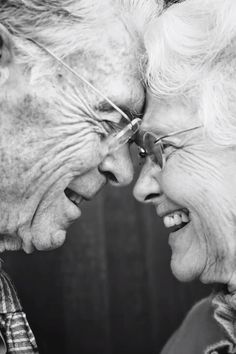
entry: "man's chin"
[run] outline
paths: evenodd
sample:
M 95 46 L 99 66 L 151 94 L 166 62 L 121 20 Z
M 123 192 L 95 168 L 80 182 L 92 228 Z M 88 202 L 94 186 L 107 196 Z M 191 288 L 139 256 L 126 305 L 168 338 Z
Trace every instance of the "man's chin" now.
M 43 236 L 39 237 L 34 237 L 32 241 L 33 250 L 35 249 L 39 251 L 43 251 L 52 250 L 60 247 L 64 244 L 66 237 L 66 230 L 59 230 L 54 233 L 46 234 L 46 231 Z M 29 247 L 26 246 L 26 249 L 22 248 L 28 253 Z M 32 251 L 32 246 L 31 248 L 31 253 Z
M 66 236 L 66 232 L 71 224 L 75 222 L 80 216 L 81 212 L 79 208 L 67 198 L 66 198 L 64 194 L 62 201 L 58 200 L 57 199 L 57 203 L 54 203 L 48 206 L 39 208 L 28 230 L 28 236 L 27 234 L 27 230 L 24 230 L 22 237 L 24 241 L 23 244 L 23 249 L 28 253 L 32 252 L 35 249 L 40 251 L 56 249 L 64 244 Z

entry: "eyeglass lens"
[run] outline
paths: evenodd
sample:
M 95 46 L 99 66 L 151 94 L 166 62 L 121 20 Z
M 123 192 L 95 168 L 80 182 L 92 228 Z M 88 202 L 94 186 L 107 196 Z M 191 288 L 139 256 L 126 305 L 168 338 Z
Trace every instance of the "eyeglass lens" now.
M 147 133 L 144 135 L 143 142 L 147 156 L 149 156 L 153 162 L 157 164 L 158 164 L 162 169 L 164 165 L 163 146 L 161 142 L 162 141 L 157 142 L 157 138 L 151 134 Z
M 120 132 L 110 136 L 106 139 L 106 143 L 108 144 L 109 150 L 110 153 L 115 151 L 117 150 L 124 145 L 129 142 L 130 139 L 136 134 L 139 129 L 141 123 L 141 119 L 137 118 L 132 121 L 123 129 Z

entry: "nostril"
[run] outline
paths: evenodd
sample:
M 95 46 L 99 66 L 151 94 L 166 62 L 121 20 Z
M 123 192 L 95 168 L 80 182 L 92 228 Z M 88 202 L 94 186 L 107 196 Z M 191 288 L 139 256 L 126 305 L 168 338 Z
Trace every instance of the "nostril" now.
M 148 194 L 145 198 L 144 201 L 151 201 L 151 200 L 156 198 L 160 196 L 160 194 L 156 193 L 150 193 L 152 194 Z
M 110 172 L 106 171 L 107 172 L 102 172 L 102 173 L 107 179 L 108 180 L 115 183 L 118 183 L 118 181 L 114 174 Z

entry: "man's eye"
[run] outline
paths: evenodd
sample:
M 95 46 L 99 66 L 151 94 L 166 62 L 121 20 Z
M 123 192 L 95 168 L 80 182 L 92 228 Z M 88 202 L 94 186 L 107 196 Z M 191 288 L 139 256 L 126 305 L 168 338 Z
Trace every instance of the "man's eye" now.
M 118 123 L 111 121 L 107 120 L 103 120 L 102 123 L 103 127 L 108 134 L 110 134 L 118 132 L 122 129 L 122 127 L 120 123 Z
M 101 123 L 102 123 L 103 127 L 106 131 L 108 133 L 115 133 L 120 131 L 128 125 L 129 121 L 123 117 L 119 117 L 121 116 L 117 117 L 113 117 L 112 119 L 103 119 Z

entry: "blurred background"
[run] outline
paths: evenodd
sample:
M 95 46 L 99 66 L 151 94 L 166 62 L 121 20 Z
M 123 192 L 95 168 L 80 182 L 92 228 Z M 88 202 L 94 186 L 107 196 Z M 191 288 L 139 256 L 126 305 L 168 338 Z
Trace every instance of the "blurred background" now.
M 65 245 L 57 250 L 29 255 L 21 253 L 7 253 L 3 255 L 4 267 L 14 281 L 29 321 L 36 337 L 41 354 L 158 354 L 169 337 L 181 322 L 186 313 L 197 300 L 209 294 L 211 289 L 198 282 L 186 284 L 180 283 L 172 276 L 170 268 L 170 250 L 168 244 L 168 234 L 161 221 L 156 215 L 154 208 L 141 205 L 132 198 L 132 186 L 125 188 L 116 188 L 108 186 L 91 202 L 87 202 L 82 205 L 82 217 L 70 228 Z

